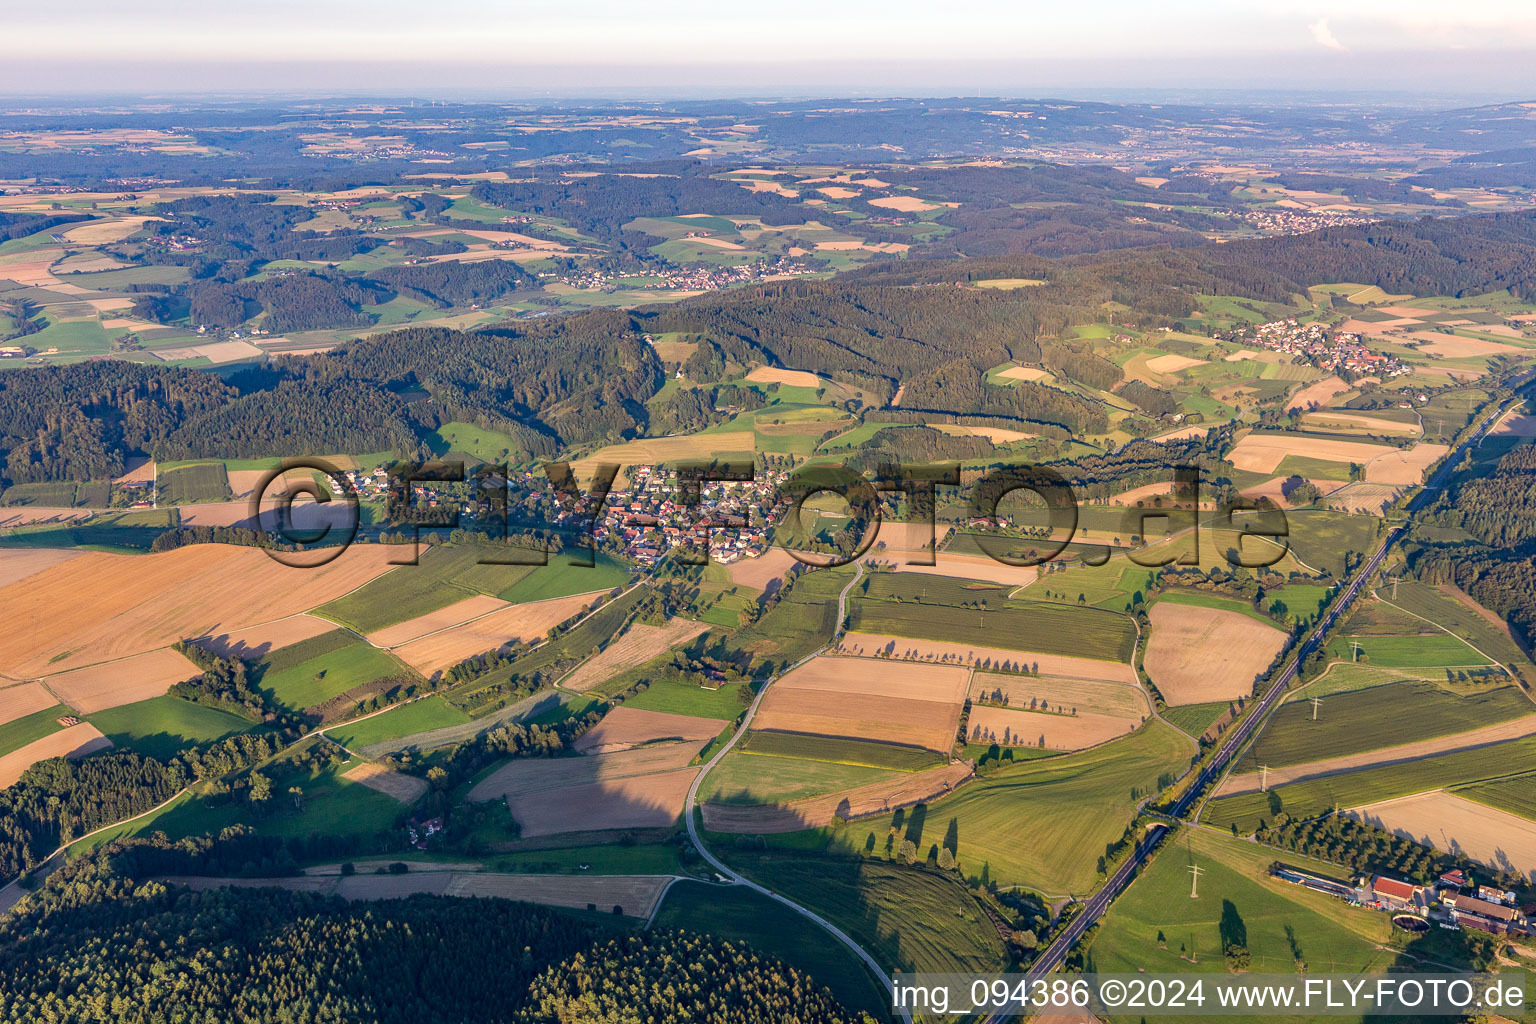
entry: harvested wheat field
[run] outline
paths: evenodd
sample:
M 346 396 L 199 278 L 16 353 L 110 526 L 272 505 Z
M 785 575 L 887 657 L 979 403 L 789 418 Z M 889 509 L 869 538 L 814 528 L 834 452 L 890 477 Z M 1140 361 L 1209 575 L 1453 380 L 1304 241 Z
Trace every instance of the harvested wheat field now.
M 507 797 L 508 807 L 524 838 L 568 833 L 625 829 L 666 828 L 675 824 L 683 810 L 687 793 L 699 769 L 686 767 L 644 776 L 630 777 L 555 790 Z
M 1148 484 L 1127 490 L 1108 498 L 1110 505 L 1132 507 L 1140 503 L 1144 506 L 1150 503 L 1159 496 L 1172 500 L 1173 484 L 1169 482 Z M 1201 509 L 1215 509 L 1215 502 L 1203 499 L 1200 503 Z M 1078 534 L 1082 534 L 1089 531 L 1079 530 Z
M 1126 718 L 1082 712 L 1076 715 L 1038 712 L 973 704 L 968 721 L 969 741 L 973 743 L 994 743 L 1004 746 L 1059 750 L 1077 750 L 1100 744 L 1132 732 L 1138 723 Z
M 1471 358 L 1526 353 L 1526 348 L 1509 344 L 1428 331 L 1409 332 L 1408 337 L 1422 343 L 1419 348 L 1420 352 L 1441 358 Z
M 1227 457 L 1237 469 L 1268 474 L 1273 473 L 1288 455 L 1293 455 L 1343 463 L 1369 463 L 1372 459 L 1396 451 L 1386 445 L 1308 437 L 1303 435 L 1264 434 L 1250 433 L 1237 442 Z
M 1418 760 L 1436 755 L 1487 746 L 1536 735 L 1536 713 L 1473 730 L 1303 764 L 1268 769 L 1267 781 L 1269 788 L 1373 767 Z M 1230 775 L 1214 795 L 1223 796 L 1260 791 L 1260 777 L 1258 772 Z
M 335 877 L 293 876 L 244 878 L 215 876 L 155 876 L 154 880 L 169 886 L 183 886 L 194 891 L 207 891 L 225 888 L 273 888 L 299 892 L 330 893 L 337 882 Z
M 1306 413 L 1301 419 L 1305 426 L 1322 430 L 1368 433 L 1393 437 L 1417 437 L 1423 432 L 1417 424 L 1400 422 L 1366 415 L 1350 414 L 1330 410 Z
M 571 463 L 572 473 L 585 485 L 595 473 L 595 467 L 602 463 L 617 463 L 623 466 L 669 464 L 730 455 L 749 455 L 755 451 L 755 434 L 748 429 L 651 438 L 642 438 L 605 447 L 588 456 Z
M 85 246 L 93 246 L 119 242 L 140 230 L 146 221 L 161 219 L 135 215 L 96 219 L 68 229 L 61 233 L 70 243 Z
M 212 363 L 218 365 L 256 357 L 263 355 L 263 350 L 247 341 L 225 341 L 173 348 L 161 348 L 153 350 L 153 355 L 165 362 L 202 358 L 206 358 Z
M 126 471 L 112 482 L 119 484 L 134 483 L 152 483 L 156 477 L 156 464 L 147 457 L 137 457 L 126 460 Z
M 1285 405 L 1286 412 L 1296 409 L 1305 410 L 1326 407 L 1334 397 L 1351 390 L 1351 386 L 1336 376 L 1330 376 L 1310 384 L 1298 390 Z
M 189 680 L 201 675 L 201 670 L 183 655 L 169 647 L 46 677 L 46 685 L 64 702 L 86 714 L 163 695 L 175 683 Z
M 1145 365 L 1152 372 L 1160 374 L 1170 374 L 1179 372 L 1196 366 L 1205 365 L 1206 361 L 1176 354 L 1164 354 L 1148 360 Z
M 54 707 L 58 702 L 41 684 L 34 682 L 27 682 L 0 688 L 0 726 L 39 711 Z
M 1033 382 L 1045 379 L 1051 376 L 1050 372 L 1041 367 L 1012 366 L 995 374 L 998 378 L 1010 380 L 1019 380 L 1029 382 Z
M 413 871 L 401 875 L 382 874 L 357 875 L 323 880 L 332 887 L 330 893 L 348 900 L 400 899 L 419 894 L 444 895 L 453 878 L 450 872 Z M 303 881 L 312 882 L 318 879 L 304 877 Z
M 1405 450 L 1396 450 L 1375 459 L 1365 467 L 1365 481 L 1369 483 L 1405 486 L 1421 484 L 1428 468 L 1448 452 L 1449 448 L 1445 445 L 1420 442 Z
M 914 196 L 888 196 L 869 200 L 869 205 L 896 210 L 900 212 L 923 212 L 940 208 L 942 204 L 929 202 Z
M 213 636 L 198 638 L 195 642 L 201 647 L 220 657 L 254 660 L 272 652 L 339 628 L 333 622 L 302 613 L 247 628 Z
M 1005 444 L 1031 438 L 1038 435 L 1001 427 L 971 426 L 956 424 L 932 424 L 934 430 L 953 436 L 968 436 L 985 438 L 995 444 Z
M 1490 436 L 1510 436 L 1524 438 L 1536 438 L 1536 415 L 1521 413 L 1513 410 L 1503 418 L 1490 431 Z
M 112 743 L 93 726 L 88 723 L 81 723 L 53 733 L 0 757 L 0 789 L 13 785 L 29 767 L 40 761 L 58 757 L 79 758 L 111 747 Z
M 781 579 L 791 568 L 800 563 L 787 551 L 774 545 L 759 557 L 741 559 L 729 564 L 726 568 L 732 583 L 760 590 L 766 589 L 771 582 Z
M 628 629 L 605 648 L 584 662 L 561 681 L 561 685 L 571 690 L 584 691 L 594 688 L 625 669 L 643 665 L 674 647 L 679 646 L 708 630 L 708 624 L 673 617 L 660 627 L 638 622 L 631 624 Z
M 907 661 L 946 661 L 952 664 L 973 666 L 980 669 L 996 667 L 1002 669 L 1024 666 L 1039 674 L 1090 680 L 1101 680 L 1138 685 L 1134 670 L 1129 664 L 1033 652 L 856 632 L 848 632 L 839 646 L 839 652 L 866 656 L 880 654 Z
M 77 556 L 81 553 L 75 549 L 50 549 L 46 548 L 28 549 L 0 549 L 0 587 L 21 581 Z
M 199 543 L 161 554 L 127 555 L 87 552 L 19 582 L 0 588 L 0 606 L 12 611 L 9 628 L 0 635 L 0 674 L 33 677 L 154 650 L 184 638 L 219 634 L 295 614 L 335 599 L 390 569 L 391 548 L 374 544 L 355 546 L 326 566 L 302 570 L 280 564 L 259 549 Z
M 651 744 L 622 752 L 550 759 L 523 759 L 509 761 L 474 786 L 467 796 L 472 802 L 557 790 L 636 777 L 643 777 L 687 767 L 698 748 L 695 743 Z
M 508 899 L 583 910 L 594 904 L 599 912 L 610 913 L 618 906 L 626 917 L 648 918 L 673 876 L 665 875 L 537 875 L 463 872 L 454 874 L 444 894 L 452 896 Z
M 895 571 L 983 581 L 1014 587 L 1028 586 L 1038 579 L 1038 566 L 1015 566 L 1000 562 L 985 555 L 958 554 L 940 551 L 935 554 L 920 550 L 899 550 L 878 552 L 877 560 L 894 560 Z M 933 557 L 934 565 L 910 564 L 906 559 L 924 559 Z
M 248 499 L 238 501 L 210 502 L 179 506 L 178 514 L 181 526 L 231 527 L 238 526 L 254 528 L 255 524 Z M 300 518 L 317 514 L 314 510 L 321 508 L 316 503 L 300 499 L 292 505 L 293 525 L 305 530 L 311 525 Z M 258 513 L 264 526 L 270 530 L 276 527 L 276 501 L 263 501 Z M 343 511 L 345 506 L 338 504 L 325 508 L 334 510 L 329 514 L 344 516 L 350 514 Z
M 366 640 L 378 647 L 393 648 L 428 635 L 466 623 L 504 608 L 511 607 L 510 603 L 490 596 L 476 595 L 415 618 L 366 634 Z
M 695 744 L 695 750 L 721 732 L 722 724 L 720 720 L 645 710 L 621 706 L 611 711 L 594 727 L 581 736 L 574 744 L 574 749 L 583 754 L 600 754 L 626 750 L 653 743 L 671 740 Z
M 1257 499 L 1262 497 L 1267 498 L 1282 509 L 1290 504 L 1284 494 L 1284 486 L 1291 477 L 1275 476 L 1265 482 L 1240 490 L 1242 497 Z M 1322 495 L 1329 495 L 1345 487 L 1341 482 L 1310 477 L 1307 481 L 1316 486 Z
M 1442 851 L 1459 853 L 1488 866 L 1514 871 L 1528 878 L 1536 877 L 1536 823 L 1505 811 L 1443 791 L 1436 791 L 1363 806 L 1345 811 L 1346 815 Z
M 825 382 L 820 376 L 808 371 L 761 366 L 755 368 L 745 376 L 746 381 L 757 383 L 776 383 L 793 386 L 816 388 L 823 386 Z
M 51 288 L 56 291 L 65 292 L 68 286 L 61 286 L 49 269 L 63 254 L 63 250 L 55 248 L 33 250 L 0 258 L 0 280 L 9 280 L 23 286 Z
M 934 550 L 935 530 L 931 524 L 896 521 L 881 523 L 866 558 L 871 561 L 889 563 L 895 571 L 977 580 L 1015 587 L 1027 586 L 1038 579 L 1038 569 L 1034 566 L 1014 566 L 997 560 L 985 554 L 966 554 Z
M 752 723 L 755 729 L 882 741 L 942 751 L 948 751 L 954 742 L 969 672 L 958 666 L 936 666 L 868 659 L 821 656 L 783 676 L 769 688 Z
M 1325 504 L 1330 508 L 1356 513 L 1381 514 L 1384 508 L 1394 500 L 1401 491 L 1400 487 L 1390 485 L 1353 482 L 1328 494 Z
M 365 762 L 344 773 L 343 777 L 389 796 L 407 806 L 412 805 L 426 793 L 428 786 L 425 780 L 388 769 L 380 765 Z
M 952 791 L 973 775 L 969 761 L 955 761 L 943 766 L 868 783 L 833 794 L 795 800 L 782 804 L 742 805 L 738 804 L 704 803 L 702 809 L 705 827 L 713 831 L 753 834 L 774 834 L 830 825 L 836 817 L 846 821 L 927 802 Z
M 1137 725 L 1152 712 L 1150 698 L 1139 686 L 1116 682 L 1049 675 L 1015 675 L 978 671 L 973 674 L 969 694 L 973 700 L 986 696 L 995 702 L 1003 701 L 1015 708 L 1029 707 L 1032 702 L 1042 702 L 1053 708 L 1061 707 L 1126 719 Z
M 46 523 L 88 519 L 95 514 L 93 510 L 87 509 L 29 506 L 0 508 L 0 528 L 9 528 Z M 8 550 L 6 557 L 11 557 Z
M 1149 440 L 1161 443 L 1170 443 L 1190 438 L 1203 437 L 1210 429 L 1220 424 L 1203 424 L 1178 429 L 1157 435 Z
M 1255 678 L 1269 667 L 1288 639 L 1282 630 L 1266 625 L 1241 612 L 1163 601 L 1155 602 L 1150 612 L 1151 632 L 1145 652 L 1145 670 L 1169 705 L 1204 703 L 1251 696 Z
M 238 500 L 249 498 L 256 488 L 270 472 L 265 470 L 227 470 L 228 483 L 233 497 Z M 275 478 L 267 489 L 267 496 L 274 498 L 286 488 Z M 302 477 L 312 481 L 314 476 L 308 471 L 294 471 L 294 478 Z
M 470 657 L 511 643 L 539 639 L 551 628 L 580 613 L 602 592 L 593 592 L 558 599 L 510 605 L 468 623 L 415 640 L 393 649 L 394 654 L 424 675 L 430 676 Z

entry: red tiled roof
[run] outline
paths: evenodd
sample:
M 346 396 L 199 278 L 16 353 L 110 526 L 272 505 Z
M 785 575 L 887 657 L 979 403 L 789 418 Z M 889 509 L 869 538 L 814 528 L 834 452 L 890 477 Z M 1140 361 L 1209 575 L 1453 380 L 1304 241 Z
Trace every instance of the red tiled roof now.
M 1372 889 L 1376 893 L 1388 896 L 1395 899 L 1407 901 L 1413 898 L 1415 887 L 1409 883 L 1377 875 L 1372 881 Z

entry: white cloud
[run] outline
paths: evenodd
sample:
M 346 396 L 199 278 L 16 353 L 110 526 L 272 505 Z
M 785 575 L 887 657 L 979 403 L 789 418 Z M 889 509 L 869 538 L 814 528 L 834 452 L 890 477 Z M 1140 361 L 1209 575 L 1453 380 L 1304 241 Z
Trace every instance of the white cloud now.
M 1327 18 L 1321 18 L 1308 26 L 1313 38 L 1316 43 L 1325 48 L 1346 53 L 1347 48 L 1337 39 L 1329 26 Z

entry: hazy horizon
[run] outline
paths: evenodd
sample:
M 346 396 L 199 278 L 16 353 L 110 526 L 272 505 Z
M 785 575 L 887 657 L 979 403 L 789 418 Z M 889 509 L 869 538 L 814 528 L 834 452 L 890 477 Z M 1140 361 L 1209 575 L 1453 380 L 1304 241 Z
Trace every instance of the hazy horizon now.
M 1489 98 L 1536 98 L 1536 14 L 1528 4 L 1491 0 L 1452 7 L 1413 0 L 1350 0 L 1332 4 L 1271 0 L 1242 7 L 1186 0 L 1155 9 L 1121 0 L 1081 8 L 983 3 L 944 12 L 912 0 L 825 6 L 782 4 L 770 19 L 759 12 L 685 0 L 640 8 L 597 0 L 578 16 L 549 4 L 472 2 L 455 7 L 453 19 L 421 18 L 419 10 L 393 0 L 370 4 L 347 0 L 317 6 L 282 0 L 240 10 L 162 0 L 126 8 L 99 0 L 84 0 L 66 12 L 40 7 L 9 12 L 8 25 L 25 54 L 0 66 L 0 94 L 19 95 L 324 91 L 381 95 L 569 96 L 964 95 L 1031 96 L 1111 90 L 1292 90 Z

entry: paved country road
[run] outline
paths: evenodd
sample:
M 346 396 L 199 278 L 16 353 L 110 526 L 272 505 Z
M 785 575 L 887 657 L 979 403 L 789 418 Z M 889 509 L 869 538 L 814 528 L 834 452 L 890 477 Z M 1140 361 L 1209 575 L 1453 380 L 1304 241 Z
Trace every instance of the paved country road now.
M 763 699 L 772 683 L 824 653 L 834 644 L 841 633 L 845 619 L 847 595 L 863 576 L 862 562 L 855 564 L 855 575 L 838 595 L 838 616 L 832 642 L 801 659 L 778 675 L 766 681 L 743 717 L 741 724 L 732 736 L 699 771 L 687 793 L 683 815 L 690 838 L 701 855 L 720 876 L 728 879 L 730 884 L 744 886 L 772 899 L 822 927 L 840 941 L 866 965 L 888 992 L 893 992 L 889 974 L 864 948 L 838 926 L 811 910 L 757 883 L 735 871 L 709 851 L 698 831 L 695 810 L 697 794 L 704 779 L 746 733 Z M 897 1011 L 906 1021 L 911 1022 L 910 1012 L 903 1009 Z

